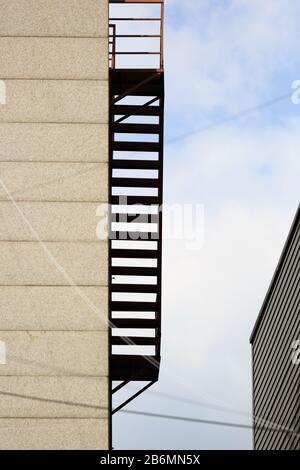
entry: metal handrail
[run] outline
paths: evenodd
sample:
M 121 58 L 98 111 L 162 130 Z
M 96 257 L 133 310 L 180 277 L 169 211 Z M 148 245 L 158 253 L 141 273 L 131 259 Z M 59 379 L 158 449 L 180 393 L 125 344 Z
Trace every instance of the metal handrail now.
M 125 3 L 160 4 L 160 16 L 155 18 L 143 17 L 110 17 L 109 22 L 109 27 L 112 28 L 112 32 L 109 36 L 109 44 L 111 48 L 109 52 L 110 68 L 115 69 L 116 67 L 116 60 L 117 56 L 139 56 L 146 55 L 159 56 L 159 69 L 162 70 L 164 65 L 163 48 L 164 20 L 164 0 L 152 0 L 148 1 L 144 0 L 134 0 L 122 1 L 114 0 L 109 3 Z M 139 39 L 150 38 L 160 38 L 159 50 L 155 51 L 122 51 L 117 49 L 117 39 L 122 39 L 125 38 L 135 38 Z M 117 34 L 117 24 L 110 22 L 121 22 L 119 21 L 132 22 L 141 22 L 148 21 L 160 23 L 160 30 L 159 34 Z
M 112 69 L 115 69 L 116 61 L 116 25 L 109 25 L 109 27 L 113 29 L 113 34 L 108 36 L 110 37 L 108 38 L 112 38 L 112 41 L 108 41 L 110 42 L 108 43 L 112 45 L 112 51 L 109 51 L 109 55 L 110 65 Z

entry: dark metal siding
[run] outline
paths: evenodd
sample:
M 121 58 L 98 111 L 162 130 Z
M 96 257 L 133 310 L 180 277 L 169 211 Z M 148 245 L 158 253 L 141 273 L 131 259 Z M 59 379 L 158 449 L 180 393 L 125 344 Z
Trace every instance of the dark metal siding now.
M 292 342 L 300 338 L 300 220 L 299 211 L 287 243 L 276 274 L 261 312 L 259 323 L 252 338 L 253 370 L 253 401 L 255 426 L 254 433 L 254 444 L 256 449 L 300 449 L 300 437 L 290 430 L 300 433 L 299 422 L 299 379 L 300 365 L 296 366 L 292 361 Z M 279 424 L 282 429 L 277 429 Z

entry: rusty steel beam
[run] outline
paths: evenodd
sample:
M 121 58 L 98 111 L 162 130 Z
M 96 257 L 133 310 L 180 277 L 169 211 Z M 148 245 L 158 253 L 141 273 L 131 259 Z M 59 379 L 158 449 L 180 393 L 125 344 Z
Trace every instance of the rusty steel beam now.
M 109 3 L 113 4 L 114 3 L 133 3 L 148 4 L 146 3 L 163 4 L 164 2 L 164 0 L 109 0 Z

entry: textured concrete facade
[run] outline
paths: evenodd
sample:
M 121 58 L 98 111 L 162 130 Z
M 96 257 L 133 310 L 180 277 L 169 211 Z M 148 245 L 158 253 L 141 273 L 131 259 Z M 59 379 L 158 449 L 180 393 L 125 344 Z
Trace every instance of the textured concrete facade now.
M 0 339 L 6 345 L 6 364 L 0 364 L 0 449 L 108 449 L 108 334 L 106 322 L 108 317 L 108 240 L 98 240 L 96 234 L 98 205 L 108 200 L 108 0 L 0 0 L 0 79 L 6 84 L 6 103 L 0 105 L 0 311 Z

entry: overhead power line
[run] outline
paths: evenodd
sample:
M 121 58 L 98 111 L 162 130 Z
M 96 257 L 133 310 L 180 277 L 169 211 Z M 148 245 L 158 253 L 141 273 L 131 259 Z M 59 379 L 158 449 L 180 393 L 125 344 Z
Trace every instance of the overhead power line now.
M 214 121 L 203 126 L 192 130 L 183 134 L 175 136 L 165 140 L 165 145 L 169 145 L 175 143 L 185 140 L 193 136 L 223 125 L 234 121 L 247 116 L 254 113 L 272 106 L 291 97 L 291 92 L 279 96 L 267 101 L 261 103 L 249 108 L 247 108 L 236 113 L 221 119 Z M 138 154 L 138 152 L 130 152 L 129 155 L 133 156 Z
M 120 413 L 136 415 L 162 419 L 182 421 L 203 424 L 221 426 L 234 428 L 247 429 L 252 429 L 255 427 L 252 425 L 231 422 L 210 420 L 198 418 L 193 418 L 181 416 L 171 415 L 167 415 L 163 414 L 146 412 L 130 410 L 121 410 Z M 255 428 L 277 432 L 284 432 L 289 434 L 300 435 L 294 430 L 288 429 L 281 427 L 271 427 L 256 425 Z
M 257 105 L 246 109 L 236 113 L 224 118 L 185 133 L 166 140 L 165 144 L 171 144 L 179 141 L 184 140 L 192 136 L 206 131 L 211 129 L 236 120 L 246 116 L 253 113 L 269 107 L 279 102 L 291 97 L 291 93 L 289 92 Z
M 260 427 L 262 429 L 279 429 L 287 431 L 294 433 L 293 429 L 287 427 L 283 427 L 280 423 L 263 418 L 257 415 L 252 414 L 243 410 L 237 409 L 230 407 L 211 402 L 197 400 L 166 393 L 153 390 L 149 390 L 147 393 L 155 396 L 164 398 L 170 400 L 172 400 L 207 409 L 217 411 L 224 412 L 241 416 L 255 420 L 256 428 Z
M 253 416 L 248 412 L 240 410 L 230 407 L 210 402 L 197 400 L 179 396 L 163 392 L 159 392 L 154 390 L 150 390 L 146 393 L 153 396 L 161 397 L 170 400 L 177 401 L 183 403 L 217 411 L 225 412 L 239 415 L 247 417 Z
M 201 424 L 220 426 L 244 429 L 253 429 L 253 426 L 247 424 L 230 422 L 215 420 L 210 420 L 199 418 L 192 418 L 188 417 L 147 412 L 130 410 L 121 410 L 120 413 L 142 416 L 156 418 L 189 422 Z M 52 399 L 10 392 L 0 391 L 0 395 L 30 400 L 36 400 L 41 402 L 45 402 L 64 405 L 68 405 L 76 407 L 82 407 L 105 410 L 108 408 L 97 405 L 91 405 L 86 403 L 72 402 L 64 400 Z M 256 428 L 279 432 L 279 431 L 298 436 L 298 433 L 294 430 L 285 428 L 279 425 L 272 427 L 256 425 Z
M 163 419 L 190 422 L 223 426 L 238 428 L 248 429 L 252 429 L 253 427 L 252 425 L 242 424 L 229 422 L 221 421 L 208 420 L 199 418 L 194 418 L 172 415 L 167 415 L 163 414 L 146 412 L 130 410 L 119 410 L 120 413 L 136 415 Z
M 103 410 L 107 410 L 107 407 L 79 402 L 75 402 L 64 400 L 55 399 L 35 396 L 33 395 L 29 395 L 17 393 L 0 390 L 0 395 L 8 397 L 18 398 L 42 402 L 56 404 L 61 405 L 65 405 L 75 407 L 81 407 L 86 408 Z

